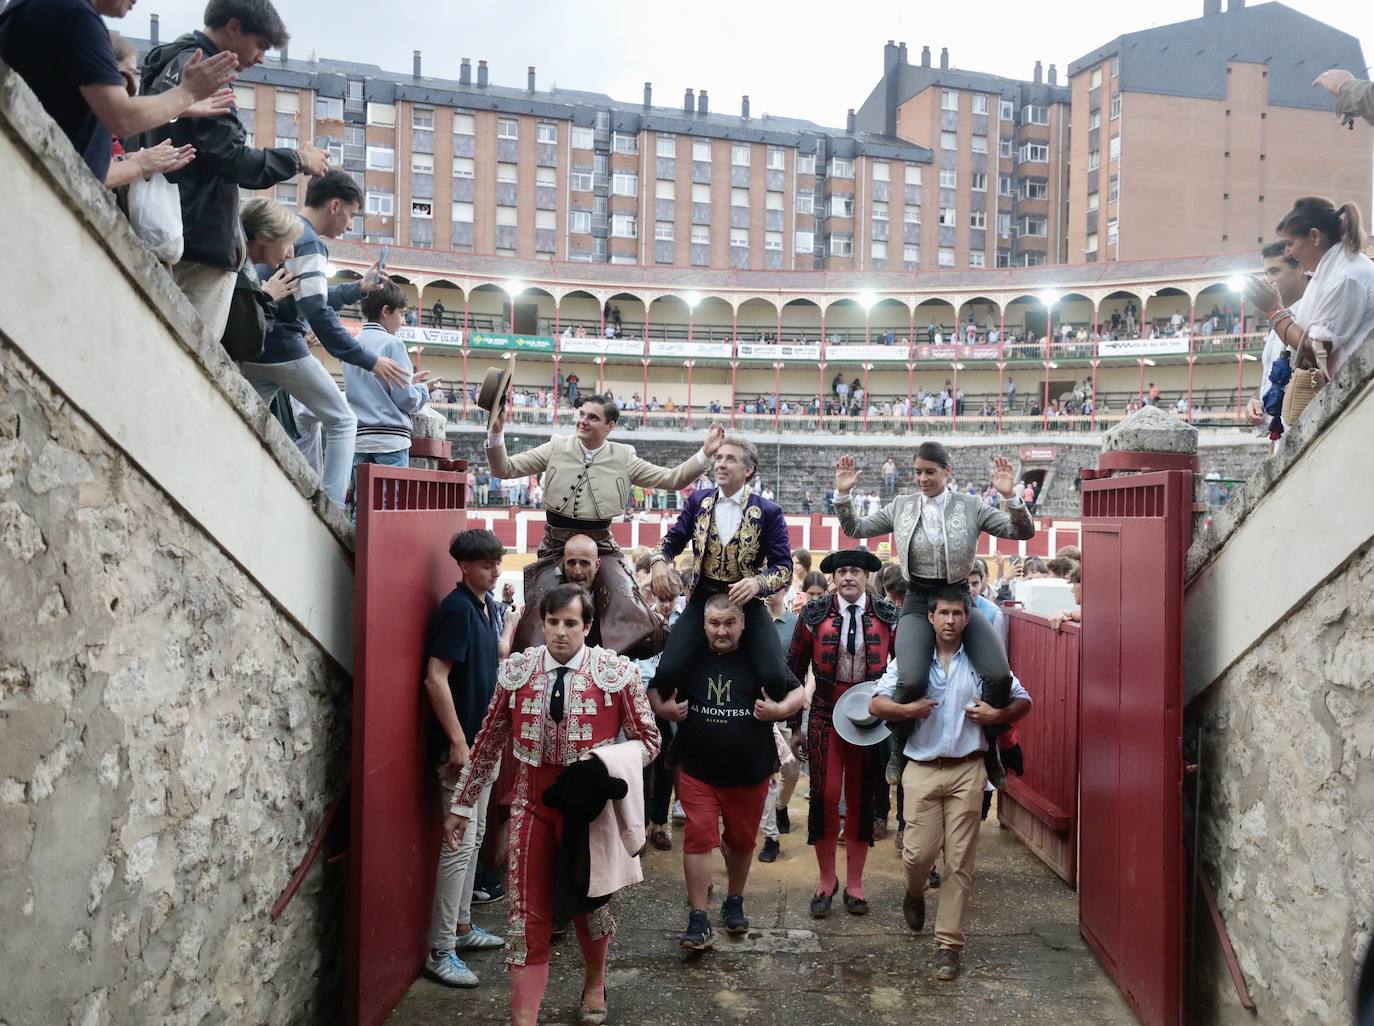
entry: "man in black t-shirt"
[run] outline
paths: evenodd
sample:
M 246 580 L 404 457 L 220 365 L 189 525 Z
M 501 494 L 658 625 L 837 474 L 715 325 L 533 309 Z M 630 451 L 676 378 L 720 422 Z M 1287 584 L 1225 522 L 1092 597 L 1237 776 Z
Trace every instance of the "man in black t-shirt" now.
M 457 784 L 496 688 L 498 667 L 498 611 L 490 593 L 499 579 L 503 546 L 490 530 L 467 530 L 455 536 L 449 550 L 461 573 L 461 583 L 442 601 L 430 626 L 425 685 L 434 714 L 430 740 L 431 755 L 439 767 L 441 816 L 448 813 Z M 491 791 L 490 783 L 473 806 L 472 826 L 456 849 L 441 848 L 425 973 L 451 987 L 475 987 L 480 982 L 456 952 L 503 947 L 505 941 L 471 924 L 471 908 L 477 857 L 485 832 L 487 807 Z
M 728 934 L 744 934 L 750 926 L 743 910 L 743 896 L 770 778 L 778 763 L 772 725 L 800 711 L 805 697 L 795 677 L 786 679 L 778 694 L 767 694 L 759 683 L 750 657 L 738 650 L 744 626 L 744 611 L 722 591 L 708 599 L 702 612 L 708 651 L 699 655 L 687 673 L 670 680 L 659 674 L 647 692 L 655 715 L 678 724 L 674 752 L 681 765 L 678 793 L 686 814 L 683 848 L 685 873 L 691 910 L 687 930 L 679 937 L 683 947 L 702 951 L 713 944 L 713 931 L 706 911 L 713 849 L 721 847 L 727 864 L 728 888 L 721 916 Z

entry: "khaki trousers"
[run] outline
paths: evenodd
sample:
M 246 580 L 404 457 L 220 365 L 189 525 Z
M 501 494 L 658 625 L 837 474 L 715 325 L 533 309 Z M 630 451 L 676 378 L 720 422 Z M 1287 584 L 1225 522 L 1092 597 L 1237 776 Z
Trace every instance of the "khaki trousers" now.
M 924 894 L 931 869 L 943 848 L 946 871 L 940 892 L 934 932 L 939 948 L 963 949 L 965 942 L 963 926 L 972 885 L 984 787 L 987 779 L 981 751 L 968 761 L 942 760 L 937 764 L 906 762 L 902 778 L 904 805 L 903 861 L 909 894 Z
M 208 328 L 213 339 L 218 342 L 223 336 L 229 315 L 230 306 L 237 277 L 236 272 L 188 261 L 181 261 L 173 267 L 174 280 Z

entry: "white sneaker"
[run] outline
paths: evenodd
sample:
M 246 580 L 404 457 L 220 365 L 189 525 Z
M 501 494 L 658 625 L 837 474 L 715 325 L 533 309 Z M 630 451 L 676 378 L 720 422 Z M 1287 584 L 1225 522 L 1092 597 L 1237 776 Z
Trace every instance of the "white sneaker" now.
M 456 935 L 455 950 L 483 950 L 501 948 L 505 945 L 504 939 L 474 925 L 469 933 Z
M 424 967 L 424 972 L 432 978 L 449 987 L 462 988 L 473 988 L 479 985 L 479 979 L 453 951 L 446 951 L 437 956 L 431 950 Z
M 672 812 L 672 820 L 675 822 L 685 822 L 686 816 L 681 801 L 677 801 L 673 803 Z

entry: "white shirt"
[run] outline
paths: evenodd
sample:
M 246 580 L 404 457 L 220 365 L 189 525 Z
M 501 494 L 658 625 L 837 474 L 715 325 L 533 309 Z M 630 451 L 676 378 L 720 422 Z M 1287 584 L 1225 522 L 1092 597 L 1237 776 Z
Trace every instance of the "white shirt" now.
M 936 651 L 932 656 L 927 697 L 938 703 L 925 719 L 916 721 L 903 753 L 909 759 L 927 761 L 939 758 L 960 758 L 988 748 L 983 728 L 967 717 L 966 707 L 982 697 L 982 683 L 961 645 L 951 660 L 948 674 L 942 667 Z M 893 697 L 899 679 L 897 663 L 894 659 L 876 685 L 875 694 Z M 1031 702 L 1031 697 L 1013 675 L 1010 699 Z
M 566 688 L 570 686 L 570 679 L 573 673 L 579 670 L 585 658 L 587 648 L 585 643 L 567 663 L 559 663 L 546 646 L 543 662 L 543 669 L 550 678 L 545 687 L 544 701 L 546 710 L 551 700 L 553 688 L 553 675 L 560 668 L 566 668 L 569 672 L 565 677 L 564 707 L 566 712 L 568 705 L 568 694 Z
M 1361 253 L 1352 255 L 1339 244 L 1332 246 L 1322 257 L 1304 295 L 1302 317 L 1299 321 L 1311 339 L 1329 342 L 1332 347 L 1327 370 L 1333 377 L 1346 358 L 1374 329 L 1374 262 Z
M 932 545 L 938 548 L 944 545 L 944 510 L 948 495 L 947 490 L 932 498 L 922 495 L 920 499 L 920 509 L 919 514 L 923 530 Z
M 1258 392 L 1261 399 L 1270 387 L 1270 372 L 1275 361 L 1285 351 L 1286 347 L 1275 331 L 1271 330 L 1267 334 L 1262 355 L 1262 374 Z M 1301 325 L 1305 295 L 1287 307 Z
M 713 522 L 718 536 L 723 546 L 729 544 L 737 532 L 742 522 L 744 505 L 747 501 L 749 490 L 747 484 L 732 495 L 719 494 L 713 508 Z

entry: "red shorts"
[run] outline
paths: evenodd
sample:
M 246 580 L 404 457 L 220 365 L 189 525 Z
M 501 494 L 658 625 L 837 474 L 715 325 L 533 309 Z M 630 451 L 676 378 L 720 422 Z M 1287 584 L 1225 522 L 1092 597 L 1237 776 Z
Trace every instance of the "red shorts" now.
M 683 771 L 678 782 L 678 795 L 686 815 L 683 850 L 687 854 L 707 853 L 723 845 L 720 821 L 724 821 L 724 848 L 733 852 L 746 852 L 754 849 L 769 785 L 769 777 L 752 786 L 718 787 L 707 784 Z

